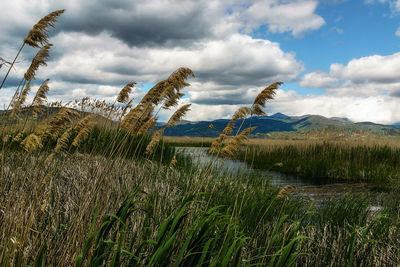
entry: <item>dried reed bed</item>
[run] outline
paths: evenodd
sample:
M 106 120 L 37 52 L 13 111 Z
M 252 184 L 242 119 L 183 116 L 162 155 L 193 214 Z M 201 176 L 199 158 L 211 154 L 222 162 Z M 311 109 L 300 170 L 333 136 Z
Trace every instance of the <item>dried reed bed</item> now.
M 77 260 L 78 254 L 83 249 L 90 230 L 91 221 L 97 210 L 97 216 L 93 226 L 97 229 L 107 214 L 115 213 L 135 187 L 146 193 L 139 193 L 136 200 L 140 200 L 139 210 L 135 211 L 126 223 L 129 223 L 128 239 L 133 238 L 131 245 L 133 249 L 150 238 L 156 240 L 157 232 L 161 225 L 180 204 L 183 199 L 196 189 L 214 194 L 212 198 L 202 196 L 190 206 L 195 210 L 188 213 L 184 223 L 183 230 L 193 222 L 198 211 L 217 204 L 221 201 L 229 204 L 241 191 L 244 195 L 238 200 L 244 201 L 242 208 L 250 204 L 245 199 L 255 185 L 249 184 L 244 188 L 239 180 L 207 174 L 212 183 L 203 184 L 204 174 L 198 171 L 180 172 L 155 163 L 127 160 L 120 158 L 112 160 L 106 157 L 80 154 L 72 156 L 57 156 L 49 159 L 47 153 L 40 153 L 35 155 L 18 152 L 10 152 L 4 158 L 0 193 L 1 207 L 0 226 L 0 236 L 3 241 L 0 250 L 0 262 L 19 265 L 30 264 L 38 255 L 41 249 L 46 245 L 45 262 L 60 265 L 72 265 Z M 276 193 L 265 187 L 256 191 L 272 200 Z M 141 265 L 148 261 L 147 254 L 152 253 L 150 243 L 140 256 L 143 262 L 137 263 Z M 248 220 L 247 209 L 242 211 L 244 220 Z M 249 251 L 242 256 L 250 257 L 253 252 Z M 229 199 L 222 196 L 231 191 Z M 182 246 L 178 238 L 176 246 Z M 177 257 L 171 254 L 167 257 Z
M 305 255 L 290 257 L 295 264 L 301 266 L 338 266 L 349 265 L 368 266 L 371 262 L 381 266 L 389 266 L 399 262 L 397 245 L 400 238 L 398 219 L 399 209 L 398 200 L 395 196 L 382 198 L 385 209 L 380 217 L 370 211 L 365 197 L 350 196 L 325 203 L 325 208 L 311 208 L 312 212 L 306 212 L 310 203 L 289 193 L 293 188 L 286 187 L 279 191 L 268 186 L 267 181 L 259 177 L 230 177 L 216 173 L 193 169 L 174 169 L 154 162 L 80 154 L 66 156 L 58 155 L 50 158 L 48 153 L 29 154 L 21 152 L 7 152 L 3 157 L 0 197 L 0 237 L 2 241 L 0 249 L 0 262 L 20 266 L 35 263 L 43 250 L 43 265 L 73 265 L 77 263 L 92 233 L 100 230 L 102 224 L 109 214 L 117 214 L 130 194 L 138 188 L 132 200 L 136 207 L 124 222 L 125 228 L 113 227 L 105 239 L 111 247 L 101 265 L 109 265 L 117 250 L 118 236 L 124 235 L 122 249 L 135 253 L 135 265 L 147 265 L 155 254 L 156 243 L 147 240 L 158 240 L 160 231 L 171 216 L 181 209 L 184 199 L 194 195 L 194 201 L 188 202 L 185 215 L 172 233 L 177 233 L 163 258 L 168 265 L 178 261 L 184 241 L 197 232 L 187 231 L 199 222 L 198 218 L 208 218 L 204 211 L 217 206 L 220 211 L 228 216 L 209 238 L 220 242 L 209 255 L 218 258 L 218 251 L 226 245 L 241 248 L 239 263 L 230 258 L 231 265 L 249 265 L 263 266 L 274 259 L 278 261 L 284 247 L 295 245 L 292 249 Z M 83 263 L 93 260 L 96 242 L 92 240 L 93 249 L 88 248 Z M 126 266 L 133 259 L 127 254 L 122 254 L 119 263 Z M 230 239 L 232 235 L 245 241 L 241 246 Z M 207 240 L 197 243 L 202 250 Z M 225 224 L 235 230 L 223 229 Z M 204 193 L 193 195 L 196 191 Z M 308 242 L 303 236 L 311 238 Z M 138 251 L 143 244 L 147 245 Z

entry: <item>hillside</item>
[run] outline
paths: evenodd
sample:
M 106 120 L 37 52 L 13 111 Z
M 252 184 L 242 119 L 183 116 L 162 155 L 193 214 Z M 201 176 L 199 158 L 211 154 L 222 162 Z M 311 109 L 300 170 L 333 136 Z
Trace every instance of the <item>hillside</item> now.
M 346 118 L 328 118 L 318 115 L 294 116 L 291 117 L 281 113 L 277 113 L 270 116 L 257 116 L 245 121 L 242 127 L 243 128 L 254 126 L 258 127 L 252 132 L 254 136 L 260 136 L 273 132 L 292 132 L 296 131 L 301 132 L 316 131 L 325 129 L 334 130 L 369 131 L 375 133 L 391 132 L 393 134 L 400 134 L 400 129 L 394 126 L 377 124 L 370 122 L 364 122 L 356 123 L 352 122 Z M 220 120 L 193 122 L 185 121 L 185 122 L 165 130 L 165 136 L 179 136 L 202 137 L 217 137 L 230 120 L 226 119 L 218 119 Z M 242 124 L 242 120 L 238 120 L 236 123 L 236 129 Z

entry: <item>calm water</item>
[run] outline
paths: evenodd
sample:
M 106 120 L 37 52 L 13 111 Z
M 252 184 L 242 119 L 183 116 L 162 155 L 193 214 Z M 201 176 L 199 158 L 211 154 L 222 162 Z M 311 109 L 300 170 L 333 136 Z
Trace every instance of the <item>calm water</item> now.
M 271 184 L 279 186 L 284 186 L 289 184 L 301 186 L 314 185 L 320 185 L 322 184 L 315 181 L 304 179 L 294 176 L 271 171 L 255 169 L 246 163 L 238 160 L 224 159 L 223 163 L 215 159 L 215 156 L 209 155 L 207 152 L 208 148 L 202 147 L 177 147 L 178 150 L 181 149 L 183 150 L 182 154 L 186 156 L 190 156 L 195 164 L 199 165 L 204 166 L 208 165 L 214 162 L 214 166 L 220 170 L 225 171 L 231 173 L 252 173 L 270 180 Z M 328 184 L 332 184 L 332 182 L 328 182 Z
M 310 180 L 280 173 L 266 170 L 255 169 L 246 163 L 238 160 L 225 159 L 223 163 L 215 159 L 215 156 L 209 155 L 207 152 L 208 148 L 200 147 L 176 147 L 178 151 L 179 149 L 183 150 L 182 154 L 191 157 L 195 164 L 206 166 L 213 163 L 215 167 L 222 171 L 234 174 L 249 173 L 264 177 L 269 180 L 271 184 L 280 187 L 291 184 L 297 187 L 295 194 L 306 196 L 318 202 L 328 199 L 335 198 L 345 193 L 360 193 L 369 191 L 367 183 L 338 183 L 334 181 L 325 179 L 321 179 L 319 183 L 314 180 Z M 382 208 L 381 206 L 371 203 L 370 209 L 376 211 Z

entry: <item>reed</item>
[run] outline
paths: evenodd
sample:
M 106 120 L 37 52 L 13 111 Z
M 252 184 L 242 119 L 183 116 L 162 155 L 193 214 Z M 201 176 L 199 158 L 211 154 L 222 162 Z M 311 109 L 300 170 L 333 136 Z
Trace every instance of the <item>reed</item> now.
M 318 181 L 329 180 L 364 181 L 369 182 L 378 186 L 397 185 L 400 178 L 399 175 L 400 166 L 398 160 L 400 153 L 400 149 L 395 146 L 389 146 L 387 141 L 373 142 L 335 141 L 317 141 L 259 140 L 253 140 L 254 145 L 250 145 L 247 149 L 242 149 L 234 156 L 247 162 L 256 168 L 266 169 L 291 174 L 309 179 Z
M 39 47 L 48 45 L 48 27 L 54 27 L 58 17 L 62 15 L 66 10 L 58 10 L 53 12 L 52 12 L 44 17 L 38 21 L 28 33 L 27 37 L 24 40 L 12 63 L 11 63 L 7 72 L 0 85 L 0 89 L 2 88 L 8 76 L 10 71 L 13 67 L 25 44 L 34 47 L 39 48 Z

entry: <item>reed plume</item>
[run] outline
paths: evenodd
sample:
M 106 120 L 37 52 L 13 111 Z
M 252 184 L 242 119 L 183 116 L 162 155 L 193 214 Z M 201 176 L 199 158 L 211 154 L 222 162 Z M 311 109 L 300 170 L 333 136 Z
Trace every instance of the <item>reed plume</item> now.
M 41 105 L 42 105 L 46 102 L 47 98 L 46 94 L 47 94 L 50 89 L 48 85 L 49 79 L 46 79 L 39 88 L 32 102 L 33 110 L 33 118 L 35 119 L 37 118 L 37 114 L 41 111 Z
M 152 118 L 152 113 L 154 109 L 154 106 L 150 104 L 146 106 L 140 103 L 135 108 L 130 111 L 121 123 L 121 127 L 125 128 L 126 129 L 133 135 L 134 135 L 138 134 L 139 130 Z
M 231 120 L 223 130 L 219 136 L 212 144 L 209 152 L 215 154 L 217 154 L 224 141 L 233 131 L 234 125 L 236 120 L 241 119 L 245 119 L 250 113 L 251 115 L 251 109 L 247 107 L 240 107 L 234 114 Z
M 181 67 L 175 71 L 165 80 L 158 83 L 152 88 L 149 91 L 142 99 L 142 103 L 148 103 L 150 102 L 157 106 L 161 101 L 166 99 L 168 101 L 169 98 L 176 98 L 177 93 L 180 93 L 180 90 L 185 87 L 191 85 L 185 81 L 189 76 L 194 77 L 194 74 L 192 70 L 188 68 Z
M 143 134 L 147 132 L 147 130 L 155 128 L 154 127 L 155 123 L 156 123 L 158 118 L 157 117 L 153 117 L 149 119 L 141 126 L 142 127 L 138 130 L 137 134 L 139 135 Z
M 79 113 L 75 110 L 64 107 L 62 108 L 61 108 L 59 112 L 48 122 L 46 131 L 44 132 L 44 136 L 55 140 L 58 136 L 60 132 L 64 130 L 68 124 L 72 122 L 72 118 L 76 118 L 79 117 Z
M 32 102 L 32 106 L 37 106 L 41 105 L 47 100 L 47 96 L 46 95 L 50 89 L 48 85 L 48 83 L 50 79 L 46 79 L 39 88 Z
M 241 145 L 248 139 L 247 136 L 248 135 L 249 135 L 251 131 L 252 131 L 257 127 L 252 127 L 244 129 L 240 134 L 239 134 L 235 136 L 221 149 L 220 154 L 221 156 L 226 157 L 233 157 L 235 153 L 239 147 Z
M 213 154 L 218 154 L 221 147 L 224 141 L 233 131 L 235 120 L 233 119 L 231 119 L 227 125 L 223 130 L 219 136 L 215 139 L 211 145 L 209 152 Z
M 24 44 L 26 44 L 30 46 L 38 48 L 39 47 L 48 44 L 48 37 L 49 27 L 55 27 L 55 22 L 57 21 L 58 17 L 62 15 L 65 11 L 65 9 L 61 9 L 63 10 L 59 10 L 52 12 L 41 19 L 37 22 L 29 32 L 27 36 L 24 40 Z
M 190 110 L 190 108 L 191 104 L 187 104 L 185 105 L 184 105 L 176 111 L 174 113 L 170 118 L 167 124 L 167 127 L 171 127 L 175 125 L 177 122 L 181 121 L 182 117 L 186 114 L 186 112 Z
M 36 134 L 33 133 L 29 135 L 21 142 L 21 144 L 25 150 L 25 151 L 30 152 L 43 147 L 41 137 L 36 135 Z
M 76 147 L 79 146 L 80 142 L 84 140 L 88 135 L 92 129 L 93 129 L 96 124 L 96 122 L 92 121 L 88 121 L 85 126 L 80 130 L 75 138 L 72 143 L 72 146 Z
M 244 119 L 249 115 L 251 114 L 251 109 L 245 106 L 244 106 L 242 107 L 241 107 L 234 113 L 233 120 Z
M 128 83 L 120 92 L 117 98 L 117 102 L 121 103 L 125 103 L 127 102 L 129 98 L 129 94 L 131 93 L 133 88 L 136 83 L 134 82 L 130 82 L 132 83 Z
M 78 121 L 74 127 L 75 132 L 76 131 L 79 131 L 84 128 L 85 128 L 87 124 L 91 121 L 95 119 L 96 115 L 94 114 L 90 114 L 86 116 L 85 117 Z
M 293 185 L 287 185 L 283 187 L 279 192 L 277 196 L 277 198 L 282 199 L 284 198 L 291 192 L 295 189 L 295 186 Z
M 174 153 L 174 154 L 172 159 L 169 165 L 169 166 L 171 169 L 176 165 L 177 161 L 177 156 L 183 152 L 183 151 L 184 150 L 180 149 L 178 150 Z
M 154 150 L 160 141 L 164 133 L 164 129 L 165 131 L 164 127 L 163 129 L 158 130 L 154 133 L 150 142 L 146 148 L 146 150 L 145 154 L 148 155 L 152 154 L 154 151 Z
M 30 85 L 30 81 L 29 80 L 25 88 L 18 97 L 14 98 L 14 96 L 12 102 L 10 105 L 12 108 L 12 110 L 9 116 L 9 119 L 14 119 L 17 115 L 17 113 L 21 111 L 21 109 L 26 100 L 28 94 L 31 89 Z
M 251 108 L 251 115 L 265 115 L 265 112 L 261 109 L 266 106 L 265 105 L 267 100 L 273 99 L 273 98 L 276 94 L 276 90 L 278 89 L 279 85 L 283 84 L 283 82 L 275 82 L 267 87 L 261 92 L 257 95 Z
M 58 138 L 57 143 L 54 149 L 55 152 L 58 153 L 62 151 L 67 149 L 69 144 L 69 139 L 72 133 L 72 128 L 69 128 Z
M 47 65 L 46 60 L 50 58 L 50 52 L 49 52 L 52 45 L 53 44 L 47 44 L 40 49 L 32 60 L 32 62 L 30 66 L 24 75 L 24 78 L 28 81 L 29 81 L 36 78 L 35 77 L 36 72 L 40 66 L 45 66 Z

